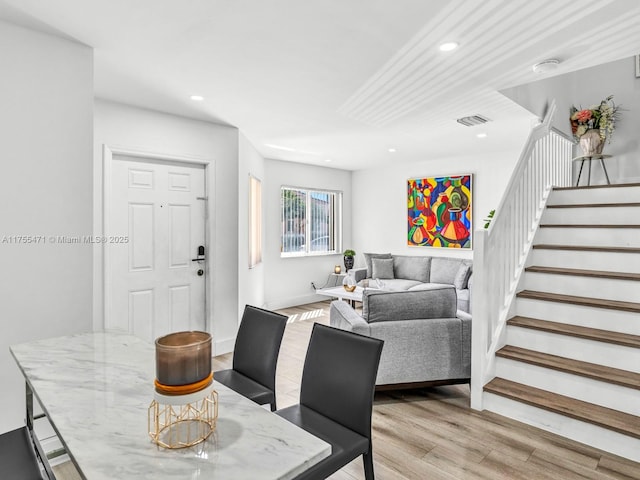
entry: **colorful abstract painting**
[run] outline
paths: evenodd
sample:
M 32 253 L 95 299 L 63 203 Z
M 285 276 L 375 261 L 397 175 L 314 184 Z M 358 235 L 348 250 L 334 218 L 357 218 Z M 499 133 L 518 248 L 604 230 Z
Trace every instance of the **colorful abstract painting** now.
M 472 175 L 459 175 L 408 179 L 407 187 L 407 245 L 416 246 L 472 249 Z

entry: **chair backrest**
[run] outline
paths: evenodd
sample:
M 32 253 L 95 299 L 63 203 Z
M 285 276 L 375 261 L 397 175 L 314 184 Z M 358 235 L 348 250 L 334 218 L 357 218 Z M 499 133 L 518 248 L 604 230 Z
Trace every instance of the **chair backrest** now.
M 233 369 L 272 390 L 275 390 L 275 377 L 277 361 L 281 343 L 287 321 L 286 316 L 246 304 L 236 339 L 233 360 Z
M 376 377 L 383 345 L 382 340 L 315 323 L 314 325 L 303 369 L 300 398 L 300 403 L 368 438 L 371 436 L 371 417 Z

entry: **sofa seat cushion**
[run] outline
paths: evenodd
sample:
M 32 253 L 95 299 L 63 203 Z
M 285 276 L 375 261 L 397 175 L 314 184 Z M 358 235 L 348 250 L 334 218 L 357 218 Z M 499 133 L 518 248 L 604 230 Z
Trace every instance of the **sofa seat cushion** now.
M 419 282 L 414 280 L 410 280 L 399 278 L 394 279 L 386 279 L 382 280 L 383 285 L 381 290 L 394 291 L 405 291 L 422 284 Z M 375 282 L 369 282 L 370 287 L 376 287 Z
M 444 287 L 450 287 L 453 285 L 442 283 L 421 283 L 409 288 L 409 291 L 416 291 L 435 290 L 439 290 L 443 288 Z

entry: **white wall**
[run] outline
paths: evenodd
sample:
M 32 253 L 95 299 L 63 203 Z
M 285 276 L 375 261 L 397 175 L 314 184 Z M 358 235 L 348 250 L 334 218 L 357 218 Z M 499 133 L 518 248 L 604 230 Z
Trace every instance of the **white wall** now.
M 553 125 L 571 136 L 569 109 L 573 104 L 577 108 L 595 105 L 610 95 L 614 95 L 614 102 L 622 106 L 622 115 L 610 143 L 605 145 L 603 153 L 612 154 L 613 158 L 605 160 L 611 183 L 623 183 L 640 182 L 640 138 L 637 134 L 640 130 L 640 78 L 635 77 L 635 57 L 621 60 L 507 89 L 502 93 L 536 114 L 541 115 L 547 104 L 555 97 L 558 109 Z M 599 165 L 594 165 L 592 172 L 592 184 L 603 184 L 607 181 Z M 583 155 L 577 146 L 576 155 Z
M 0 433 L 24 425 L 24 380 L 9 352 L 9 345 L 91 330 L 92 270 L 91 245 L 55 244 L 49 236 L 79 236 L 92 234 L 92 193 L 93 52 L 90 48 L 65 40 L 0 22 L 0 135 L 3 159 L 0 180 L 0 293 L 1 320 L 0 349 Z M 45 240 L 35 244 L 11 243 L 11 237 L 17 235 L 43 236 Z
M 323 299 L 314 293 L 310 282 L 323 285 L 336 264 L 343 264 L 342 255 L 327 255 L 308 257 L 280 258 L 280 190 L 282 186 L 292 186 L 316 189 L 329 189 L 343 192 L 343 249 L 352 247 L 352 215 L 351 172 L 341 170 L 268 159 L 265 162 L 265 181 L 263 185 L 263 197 L 266 219 L 263 231 L 265 242 L 265 249 L 263 253 L 264 265 L 265 303 L 267 308 L 275 309 L 317 301 Z
M 474 253 L 468 249 L 420 247 L 411 247 L 407 245 L 407 203 L 406 195 L 408 179 L 413 178 L 447 175 L 472 174 L 473 197 L 472 201 L 473 229 L 477 230 L 484 225 L 483 220 L 491 209 L 495 209 L 500 201 L 520 153 L 520 151 L 481 154 L 471 157 L 456 157 L 404 164 L 399 162 L 387 167 L 356 171 L 353 175 L 353 188 L 354 210 L 352 231 L 353 235 L 353 247 L 356 251 L 356 267 L 365 267 L 363 253 L 367 252 L 412 255 L 427 255 L 472 258 Z M 529 133 L 522 131 L 522 145 Z
M 239 138 L 239 149 L 238 168 L 239 172 L 238 203 L 239 218 L 238 227 L 238 306 L 240 315 L 247 304 L 262 307 L 265 303 L 264 270 L 264 261 L 252 268 L 248 268 L 249 260 L 248 250 L 249 240 L 249 174 L 261 180 L 264 189 L 265 176 L 264 159 L 241 132 Z M 266 224 L 265 219 L 265 210 L 263 207 L 262 216 L 263 229 Z M 263 252 L 265 247 L 263 230 Z M 263 189 L 263 199 L 266 194 Z
M 232 350 L 238 321 L 238 208 L 236 203 L 238 198 L 238 129 L 133 107 L 97 99 L 95 103 L 94 182 L 94 234 L 102 234 L 102 145 L 149 153 L 206 160 L 210 161 L 207 178 L 209 197 L 209 272 L 209 323 L 213 339 L 215 355 Z M 101 250 L 97 247 L 94 259 L 96 274 L 95 298 L 94 302 L 95 328 L 102 328 L 103 320 Z

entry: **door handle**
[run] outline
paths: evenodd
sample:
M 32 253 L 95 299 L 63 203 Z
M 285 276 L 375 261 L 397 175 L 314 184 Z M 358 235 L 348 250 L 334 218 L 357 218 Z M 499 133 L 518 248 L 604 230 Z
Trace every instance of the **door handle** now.
M 203 261 L 206 259 L 205 254 L 205 249 L 204 245 L 199 245 L 197 251 L 197 258 L 192 259 L 192 261 L 199 262 Z

